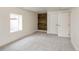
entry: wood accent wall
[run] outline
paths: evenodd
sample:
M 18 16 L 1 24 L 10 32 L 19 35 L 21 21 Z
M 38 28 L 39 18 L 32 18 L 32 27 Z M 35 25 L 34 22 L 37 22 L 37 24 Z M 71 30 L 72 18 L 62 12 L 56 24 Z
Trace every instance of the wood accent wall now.
M 42 14 L 38 14 L 38 30 L 47 30 L 47 14 L 45 13 L 40 13 Z

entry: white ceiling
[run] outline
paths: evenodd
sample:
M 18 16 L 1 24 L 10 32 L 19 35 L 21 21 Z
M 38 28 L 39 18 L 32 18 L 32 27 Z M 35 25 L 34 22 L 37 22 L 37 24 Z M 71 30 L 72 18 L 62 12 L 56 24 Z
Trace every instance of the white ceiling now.
M 22 7 L 22 9 L 28 10 L 40 13 L 44 13 L 48 11 L 52 11 L 59 10 L 63 10 L 72 9 L 69 7 Z

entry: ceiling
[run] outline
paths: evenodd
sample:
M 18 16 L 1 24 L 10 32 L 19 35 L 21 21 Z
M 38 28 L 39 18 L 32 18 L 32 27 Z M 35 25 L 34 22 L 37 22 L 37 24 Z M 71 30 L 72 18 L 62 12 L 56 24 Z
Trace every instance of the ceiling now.
M 33 11 L 39 13 L 44 13 L 48 11 L 53 11 L 60 10 L 64 10 L 71 9 L 71 7 L 22 7 L 22 9 Z

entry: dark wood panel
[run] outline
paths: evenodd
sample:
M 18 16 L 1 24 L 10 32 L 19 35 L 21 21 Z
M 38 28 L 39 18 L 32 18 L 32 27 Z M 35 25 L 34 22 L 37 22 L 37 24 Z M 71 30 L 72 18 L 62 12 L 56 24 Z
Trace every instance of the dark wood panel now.
M 47 30 L 47 14 L 45 13 L 41 13 L 43 14 L 38 14 L 38 29 L 41 30 Z

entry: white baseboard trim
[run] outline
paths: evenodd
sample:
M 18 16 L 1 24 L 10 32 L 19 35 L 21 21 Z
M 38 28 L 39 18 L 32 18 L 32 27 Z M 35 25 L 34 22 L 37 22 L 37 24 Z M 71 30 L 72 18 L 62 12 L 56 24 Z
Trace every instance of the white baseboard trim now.
M 50 33 L 47 32 L 47 34 L 52 35 L 58 36 L 58 34 Z

